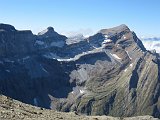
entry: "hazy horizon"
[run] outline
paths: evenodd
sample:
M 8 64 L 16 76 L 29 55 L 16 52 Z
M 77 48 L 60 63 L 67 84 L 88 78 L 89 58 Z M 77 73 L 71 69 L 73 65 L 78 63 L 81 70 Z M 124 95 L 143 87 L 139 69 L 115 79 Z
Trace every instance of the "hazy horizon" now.
M 121 24 L 125 24 L 140 37 L 160 37 L 160 31 L 159 33 L 160 23 L 159 24 L 160 18 L 159 14 L 160 8 L 159 6 L 160 2 L 159 0 L 133 0 L 135 1 L 121 0 L 118 1 L 114 0 L 110 1 L 110 0 L 80 0 L 81 1 L 75 0 L 66 1 L 64 0 L 37 0 L 39 1 L 33 0 L 16 0 L 12 1 L 1 1 L 0 8 L 1 8 L 0 13 L 1 23 L 9 24 L 13 25 L 17 29 L 21 30 L 26 29 L 33 30 L 31 31 L 35 34 L 45 29 L 49 26 L 51 26 L 59 33 L 67 35 L 79 33 L 86 35 L 90 35 L 95 33 L 104 28 L 109 28 L 117 26 Z

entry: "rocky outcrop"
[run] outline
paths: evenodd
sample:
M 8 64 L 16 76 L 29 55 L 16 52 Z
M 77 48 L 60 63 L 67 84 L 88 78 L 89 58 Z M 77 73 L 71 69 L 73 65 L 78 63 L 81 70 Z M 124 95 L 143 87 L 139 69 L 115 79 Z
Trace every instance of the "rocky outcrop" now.
M 148 115 L 152 115 L 160 118 L 159 93 L 160 83 L 159 85 L 160 66 L 159 55 L 155 52 L 147 51 L 134 32 L 133 32 L 125 25 L 121 25 L 114 28 L 100 30 L 97 34 L 84 39 L 77 43 L 66 45 L 67 37 L 56 33 L 52 27 L 50 27 L 37 35 L 34 35 L 30 32 L 14 30 L 14 29 L 9 32 L 2 30 L 0 33 L 6 35 L 5 39 L 0 35 L 0 41 L 4 41 L 4 46 L 0 55 L 3 56 L 0 60 L 0 93 L 29 104 L 37 106 L 56 110 L 65 112 L 74 111 L 80 114 L 95 115 L 109 115 L 121 117 L 127 116 Z M 17 48 L 13 47 L 10 48 L 10 44 L 17 45 Z M 0 28 L 0 29 L 4 29 L 5 27 Z
M 14 27 L 10 25 L 0 24 L 0 56 L 3 57 L 11 57 L 19 55 L 30 54 L 33 52 L 34 52 L 34 47 L 35 37 L 32 33 L 32 32 L 28 30 L 29 31 L 17 31 Z
M 40 46 L 45 48 L 48 47 L 46 48 L 53 47 L 59 47 L 61 48 L 65 46 L 66 45 L 65 40 L 68 38 L 64 36 L 59 34 L 53 30 L 55 29 L 51 27 L 48 27 L 47 29 L 37 34 L 39 35 L 37 36 L 38 40 L 36 42 L 37 46 Z
M 2 31 L 11 32 L 16 31 L 15 27 L 11 25 L 6 24 L 2 24 L 1 22 L 0 27 L 0 31 Z
M 52 110 L 48 110 L 41 108 L 31 106 L 12 99 L 8 97 L 2 96 L 0 96 L 0 119 L 5 120 L 31 120 L 35 119 L 46 120 L 54 120 L 52 119 L 60 120 L 64 119 L 65 120 L 145 120 L 159 120 L 150 116 L 140 116 L 128 118 L 120 118 L 118 117 L 116 118 L 108 116 L 89 116 L 79 115 L 75 112 L 66 113 L 62 112 L 57 112 Z

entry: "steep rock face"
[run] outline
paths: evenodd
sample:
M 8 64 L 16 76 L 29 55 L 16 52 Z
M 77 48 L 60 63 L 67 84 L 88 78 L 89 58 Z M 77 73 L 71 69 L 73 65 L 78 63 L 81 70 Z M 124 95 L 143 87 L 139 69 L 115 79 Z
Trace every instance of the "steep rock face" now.
M 59 34 L 53 30 L 55 29 L 51 27 L 48 27 L 47 29 L 39 33 L 38 34 L 38 40 L 36 42 L 37 44 L 45 48 L 48 47 L 60 47 L 60 48 L 64 46 L 65 46 L 66 42 L 65 44 L 65 40 L 68 38 L 64 36 Z
M 11 31 L 9 32 L 13 31 L 17 31 L 16 30 L 14 27 L 14 26 L 6 24 L 2 24 L 1 22 L 0 27 L 0 31 L 9 31 L 7 32 Z
M 158 101 L 157 101 L 154 104 L 150 102 L 153 101 L 153 96 L 156 96 L 156 99 L 158 100 L 159 96 L 158 90 L 159 78 L 159 63 L 157 60 L 157 55 L 146 51 L 143 45 L 140 40 L 136 37 L 135 33 L 130 31 L 127 27 L 123 25 L 112 29 L 103 30 L 95 35 L 88 38 L 88 44 L 82 45 L 81 49 L 89 52 L 82 52 L 83 56 L 79 56 L 78 59 L 62 59 L 63 62 L 67 61 L 69 65 L 69 63 L 73 61 L 77 66 L 76 70 L 73 70 L 70 74 L 70 82 L 75 81 L 77 85 L 73 90 L 66 100 L 63 100 L 63 103 L 58 103 L 57 104 L 58 110 L 66 111 L 75 110 L 81 113 L 92 115 L 104 115 L 102 114 L 117 116 L 129 116 L 145 114 L 156 114 L 155 116 L 159 117 L 159 111 L 157 108 Z M 53 106 L 55 106 L 55 101 L 53 98 Z M 155 108 L 157 112 L 154 111 Z
M 34 36 L 31 31 L 17 31 L 14 27 L 10 25 L 0 24 L 0 56 L 3 57 L 12 57 L 12 56 L 28 54 L 34 51 Z
M 0 76 L 1 74 L 0 83 L 0 92 L 5 95 L 12 97 L 23 102 L 38 106 L 67 112 L 72 111 L 76 111 L 80 113 L 91 115 L 103 115 L 122 116 L 149 115 L 153 115 L 156 117 L 160 117 L 160 108 L 159 104 L 160 88 L 159 84 L 160 66 L 159 55 L 154 52 L 147 51 L 140 40 L 137 37 L 135 33 L 131 31 L 126 25 L 121 25 L 114 28 L 101 30 L 96 34 L 87 38 L 77 43 L 66 45 L 65 40 L 66 42 L 67 37 L 60 35 L 54 31 L 54 29 L 50 27 L 37 35 L 30 34 L 32 37 L 27 38 L 25 33 L 24 37 L 28 43 L 29 41 L 29 46 L 33 46 L 33 49 L 26 50 L 26 52 L 21 52 L 23 55 L 17 52 L 13 53 L 20 55 L 15 57 L 12 56 L 12 51 L 3 53 L 4 57 L 1 59 L 0 66 Z M 4 41 L 12 40 L 12 33 L 15 37 L 19 35 L 19 31 L 12 28 L 11 32 L 7 32 L 8 39 Z M 17 46 L 23 46 L 25 42 L 19 42 Z M 19 41 L 21 37 L 16 37 L 15 41 Z M 1 35 L 0 40 L 3 41 L 3 37 Z

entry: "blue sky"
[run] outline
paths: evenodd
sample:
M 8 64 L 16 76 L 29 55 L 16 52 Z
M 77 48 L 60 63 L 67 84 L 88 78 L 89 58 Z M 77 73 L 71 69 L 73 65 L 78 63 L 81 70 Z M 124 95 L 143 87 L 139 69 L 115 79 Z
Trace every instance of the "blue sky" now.
M 122 24 L 128 25 L 130 29 L 134 31 L 140 36 L 160 36 L 160 0 L 0 0 L 0 23 L 6 23 L 14 25 L 18 29 L 31 29 L 35 33 L 39 32 L 49 26 L 53 26 L 57 32 L 68 34 L 70 33 L 74 33 L 73 31 L 82 33 L 91 34 L 96 32 L 103 28 L 108 28 L 116 26 Z

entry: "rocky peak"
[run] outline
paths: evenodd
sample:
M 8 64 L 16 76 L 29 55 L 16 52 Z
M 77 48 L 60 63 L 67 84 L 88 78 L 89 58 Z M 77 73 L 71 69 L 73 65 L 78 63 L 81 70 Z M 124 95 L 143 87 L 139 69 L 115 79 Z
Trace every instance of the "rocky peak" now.
M 50 27 L 47 28 L 48 31 L 54 31 L 54 28 L 50 26 Z
M 56 36 L 60 35 L 56 32 L 55 32 L 53 27 L 48 27 L 47 29 L 43 30 L 43 31 L 38 33 L 38 36 L 40 36 L 47 37 L 45 36 L 50 37 Z
M 16 28 L 15 30 L 14 26 L 6 24 L 1 23 L 0 26 L 0 31 L 8 31 L 6 32 L 12 31 L 16 31 Z
M 37 39 L 38 37 L 37 42 L 38 43 L 40 43 L 40 45 L 42 48 L 46 47 L 44 48 L 48 47 L 46 48 L 53 47 L 63 47 L 66 43 L 66 41 L 64 41 L 68 38 L 67 37 L 59 34 L 55 31 L 54 32 L 54 28 L 52 27 L 48 27 L 48 28 L 39 33 L 38 32 Z
M 113 35 L 122 33 L 126 32 L 130 32 L 130 29 L 128 28 L 129 27 L 124 24 L 121 25 L 116 27 L 115 27 L 107 29 L 103 29 L 98 32 L 104 34 L 109 35 Z
M 118 47 L 116 48 L 120 47 L 124 49 L 127 48 L 131 49 L 137 47 L 137 49 L 139 49 L 145 51 L 145 49 L 142 43 L 138 38 L 134 32 L 129 29 L 127 25 L 122 24 L 122 25 L 115 27 L 107 29 L 103 29 L 101 30 L 96 34 L 90 37 L 88 41 L 93 45 L 96 47 L 101 46 L 106 47 L 104 46 L 109 46 L 109 48 Z

